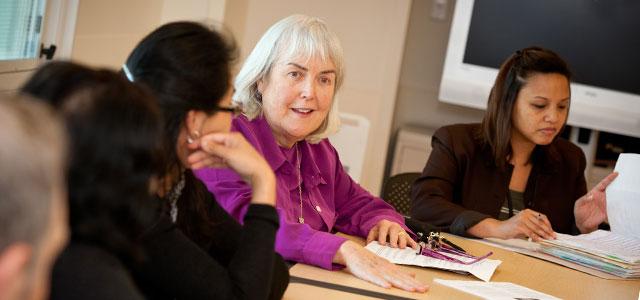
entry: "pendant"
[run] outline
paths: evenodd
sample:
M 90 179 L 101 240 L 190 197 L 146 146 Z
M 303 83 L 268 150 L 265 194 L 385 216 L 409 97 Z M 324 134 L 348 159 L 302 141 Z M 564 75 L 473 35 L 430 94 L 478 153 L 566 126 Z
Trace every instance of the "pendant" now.
M 317 211 L 318 212 L 320 213 L 322 211 L 320 207 L 321 206 L 316 205 L 315 208 Z
M 304 224 L 304 218 L 303 217 L 299 217 L 298 220 L 300 224 Z

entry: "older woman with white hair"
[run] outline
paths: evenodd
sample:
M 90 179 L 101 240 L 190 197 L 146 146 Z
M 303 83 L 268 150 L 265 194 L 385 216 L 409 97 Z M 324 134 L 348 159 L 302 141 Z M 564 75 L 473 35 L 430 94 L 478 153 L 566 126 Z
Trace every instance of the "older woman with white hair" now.
M 372 195 L 351 179 L 344 169 L 335 150 L 326 137 L 338 129 L 339 123 L 336 94 L 343 81 L 344 73 L 343 50 L 336 35 L 320 19 L 299 15 L 293 15 L 279 21 L 265 33 L 247 59 L 235 81 L 236 92 L 232 100 L 243 108 L 243 114 L 233 120 L 233 129 L 242 133 L 266 158 L 277 176 L 277 207 L 281 220 L 276 242 L 276 250 L 286 259 L 332 269 L 344 266 L 356 276 L 384 287 L 394 286 L 410 291 L 425 292 L 427 287 L 392 264 L 368 251 L 358 244 L 331 233 L 338 231 L 355 236 L 367 237 L 367 241 L 377 240 L 392 247 L 417 247 L 408 234 L 402 216 L 383 200 Z M 242 220 L 250 203 L 251 193 L 250 186 L 231 170 L 217 169 L 203 169 L 197 173 L 224 208 L 238 220 Z M 215 157 L 195 163 L 204 165 L 215 163 Z

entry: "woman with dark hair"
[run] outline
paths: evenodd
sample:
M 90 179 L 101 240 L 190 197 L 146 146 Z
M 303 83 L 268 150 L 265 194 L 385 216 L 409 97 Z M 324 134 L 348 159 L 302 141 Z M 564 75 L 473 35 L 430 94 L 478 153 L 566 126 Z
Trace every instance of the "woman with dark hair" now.
M 556 138 L 566 124 L 570 105 L 570 72 L 566 63 L 555 52 L 537 47 L 529 47 L 516 52 L 503 63 L 489 97 L 488 106 L 482 124 L 461 124 L 442 127 L 435 132 L 432 142 L 433 150 L 421 176 L 414 184 L 412 190 L 413 205 L 411 214 L 413 218 L 447 228 L 450 232 L 461 235 L 504 238 L 529 237 L 535 240 L 555 238 L 555 231 L 565 233 L 587 233 L 597 229 L 598 225 L 606 221 L 605 188 L 618 174 L 610 174 L 588 193 L 584 173 L 586 163 L 584 155 L 578 147 L 563 139 Z
M 21 90 L 49 103 L 62 114 L 69 134 L 70 159 L 67 176 L 71 241 L 55 264 L 53 271 L 51 299 L 143 299 L 126 266 L 142 259 L 144 252 L 138 238 L 156 217 L 152 184 L 161 163 L 161 116 L 150 92 L 140 86 L 131 84 L 115 72 L 103 70 L 95 71 L 72 63 L 56 62 L 41 67 Z
M 275 235 L 279 225 L 275 204 L 275 177 L 268 164 L 239 133 L 230 133 L 232 114 L 238 110 L 231 106 L 232 87 L 230 70 L 236 54 L 235 46 L 219 33 L 194 22 L 176 22 L 163 25 L 146 36 L 134 49 L 123 66 L 123 72 L 130 81 L 144 84 L 153 90 L 164 118 L 165 135 L 163 140 L 166 159 L 160 181 L 159 194 L 173 223 L 206 253 L 224 268 L 211 269 L 196 259 L 187 259 L 178 255 L 141 269 L 144 274 L 156 274 L 153 280 L 164 284 L 146 293 L 165 296 L 163 290 L 177 285 L 170 274 L 202 274 L 182 281 L 197 286 L 214 284 L 211 280 L 227 283 L 213 289 L 215 298 L 247 298 L 251 299 L 280 298 L 288 284 L 288 271 L 283 259 L 274 252 Z M 231 168 L 251 185 L 251 202 L 242 226 L 224 211 L 202 182 L 195 177 L 192 170 L 204 167 Z M 148 239 L 146 248 L 151 256 L 166 255 L 177 246 L 162 239 Z M 190 293 L 193 289 L 186 286 L 180 294 L 187 298 L 196 298 Z

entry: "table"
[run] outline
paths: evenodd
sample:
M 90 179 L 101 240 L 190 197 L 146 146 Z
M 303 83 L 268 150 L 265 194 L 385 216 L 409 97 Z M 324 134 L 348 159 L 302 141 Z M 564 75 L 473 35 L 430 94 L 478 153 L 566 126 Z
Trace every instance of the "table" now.
M 483 254 L 489 251 L 493 251 L 492 259 L 500 259 L 502 263 L 495 272 L 491 280 L 493 282 L 507 281 L 517 284 L 563 299 L 640 299 L 640 280 L 611 280 L 603 279 L 542 260 L 483 244 L 473 240 L 451 235 L 444 235 L 449 239 L 469 252 L 476 255 Z M 290 269 L 292 281 L 284 295 L 283 299 L 327 300 L 332 299 L 373 299 L 377 298 L 396 299 L 480 299 L 474 296 L 433 282 L 434 278 L 460 280 L 479 280 L 469 275 L 462 275 L 446 271 L 408 266 L 398 266 L 406 271 L 416 273 L 416 278 L 430 285 L 429 291 L 423 294 L 406 292 L 395 288 L 387 289 L 379 287 L 359 279 L 344 271 L 330 271 L 303 264 L 297 264 Z M 333 286 L 321 287 L 313 284 L 323 283 Z M 360 289 L 355 291 L 343 291 L 344 288 Z M 363 295 L 356 292 L 368 293 L 378 293 L 373 295 Z M 362 243 L 362 239 L 354 239 Z

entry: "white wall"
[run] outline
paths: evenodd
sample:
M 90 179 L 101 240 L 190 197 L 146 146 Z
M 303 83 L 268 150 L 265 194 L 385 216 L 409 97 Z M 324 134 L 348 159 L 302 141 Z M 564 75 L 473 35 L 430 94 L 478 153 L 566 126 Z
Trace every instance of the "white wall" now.
M 164 23 L 177 20 L 189 20 L 215 22 L 222 22 L 225 9 L 226 0 L 108 0 L 82 0 L 79 5 L 75 36 L 72 54 L 73 59 L 93 66 L 108 67 L 118 70 L 130 52 L 141 39 L 155 28 Z
M 336 0 L 317 1 L 303 0 L 241 0 L 228 2 L 229 7 L 225 19 L 238 38 L 244 59 L 267 28 L 280 19 L 294 13 L 300 13 L 320 17 L 337 33 L 345 50 L 346 70 L 346 78 L 342 89 L 338 94 L 341 111 L 362 115 L 371 122 L 371 127 L 361 183 L 366 188 L 374 194 L 379 194 L 382 182 L 396 96 L 399 75 L 411 0 L 352 0 L 348 1 Z M 240 27 L 244 29 L 242 33 L 237 33 Z
M 219 22 L 223 21 L 225 12 L 226 0 L 164 0 L 162 12 L 162 23 L 187 19 L 192 20 L 205 20 Z
M 74 44 L 72 52 L 73 59 L 93 66 L 119 68 L 138 41 L 154 28 L 160 24 L 163 2 L 151 0 L 112 0 L 108 1 L 96 0 L 82 0 L 79 5 Z

